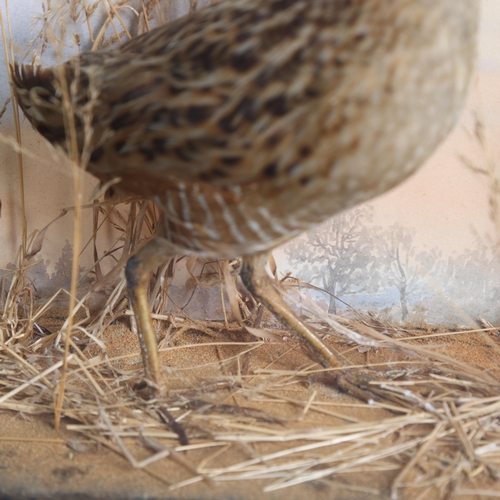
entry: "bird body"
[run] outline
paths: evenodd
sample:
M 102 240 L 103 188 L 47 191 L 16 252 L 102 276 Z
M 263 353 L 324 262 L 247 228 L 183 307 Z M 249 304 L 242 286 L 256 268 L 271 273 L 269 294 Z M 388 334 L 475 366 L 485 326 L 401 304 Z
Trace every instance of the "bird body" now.
M 82 54 L 65 64 L 66 79 L 76 86 L 72 97 L 80 152 L 87 139 L 90 155 L 87 169 L 103 181 L 121 178 L 118 189 L 156 201 L 165 216 L 164 234 L 180 251 L 215 256 L 233 257 L 270 249 L 340 211 L 388 190 L 414 172 L 448 133 L 464 100 L 475 48 L 469 41 L 474 35 L 477 11 L 473 0 L 352 1 L 230 0 L 200 11 L 130 41 L 111 51 Z M 55 144 L 67 150 L 65 126 L 51 68 L 18 77 L 20 102 L 33 101 L 38 91 L 42 100 L 49 91 L 51 102 L 30 116 L 36 128 Z M 84 114 L 93 119 L 86 129 Z M 37 75 L 36 86 L 28 89 Z
M 12 80 L 20 105 L 35 128 L 51 142 L 69 153 L 68 118 L 75 123 L 77 152 L 90 173 L 105 182 L 117 179 L 117 189 L 155 201 L 162 213 L 161 227 L 154 243 L 141 252 L 128 266 L 129 288 L 144 282 L 154 266 L 174 254 L 195 254 L 214 257 L 252 256 L 269 250 L 339 212 L 387 191 L 417 170 L 450 131 L 464 103 L 474 59 L 479 0 L 224 0 L 106 51 L 83 53 L 55 69 L 15 67 Z M 252 282 L 251 265 L 243 275 L 258 297 L 289 326 L 298 332 L 293 315 L 284 320 L 269 298 L 263 298 Z M 61 95 L 66 80 L 72 105 L 70 111 L 64 109 Z M 332 356 L 324 353 L 316 357 L 324 364 L 332 364 Z M 304 343 L 314 352 L 312 337 Z

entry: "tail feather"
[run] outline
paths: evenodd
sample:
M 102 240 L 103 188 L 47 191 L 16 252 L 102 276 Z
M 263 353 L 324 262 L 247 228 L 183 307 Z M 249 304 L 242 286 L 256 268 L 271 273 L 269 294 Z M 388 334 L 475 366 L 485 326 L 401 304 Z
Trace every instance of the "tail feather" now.
M 55 93 L 53 82 L 54 77 L 52 68 L 43 68 L 37 65 L 21 65 L 15 62 L 11 67 L 12 82 L 15 89 L 20 89 L 29 90 L 35 87 L 45 88 Z
M 11 65 L 11 74 L 12 86 L 18 102 L 24 113 L 35 129 L 39 132 L 50 142 L 57 146 L 67 149 L 67 123 L 69 118 L 74 120 L 79 151 L 83 148 L 83 127 L 81 115 L 83 106 L 90 100 L 89 86 L 89 68 L 103 66 L 103 62 L 113 57 L 114 52 L 85 52 L 66 62 L 61 66 L 45 68 L 33 65 L 22 65 L 15 63 Z M 64 106 L 61 91 L 63 85 L 68 87 L 70 91 L 70 99 L 69 110 Z
M 18 102 L 22 110 L 33 126 L 37 130 L 48 140 L 54 144 L 64 145 L 66 137 L 60 94 L 56 88 L 53 68 L 44 68 L 32 65 L 21 65 L 14 63 L 11 67 L 12 86 Z

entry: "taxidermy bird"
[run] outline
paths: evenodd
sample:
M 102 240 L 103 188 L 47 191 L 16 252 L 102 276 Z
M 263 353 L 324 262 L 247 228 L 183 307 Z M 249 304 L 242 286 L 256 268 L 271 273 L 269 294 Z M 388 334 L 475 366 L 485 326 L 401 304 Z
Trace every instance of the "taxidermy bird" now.
M 115 180 L 115 189 L 153 201 L 161 211 L 158 234 L 127 261 L 126 274 L 129 296 L 136 317 L 146 377 L 153 387 L 163 389 L 156 337 L 148 309 L 147 291 L 152 271 L 177 254 L 219 258 L 243 257 L 241 276 L 249 291 L 294 333 L 315 361 L 327 367 L 340 365 L 336 355 L 318 339 L 312 330 L 285 304 L 265 268 L 270 250 L 334 215 L 391 189 L 419 168 L 451 130 L 464 104 L 474 60 L 479 0 L 223 0 L 111 49 L 81 54 L 54 68 L 13 65 L 12 82 L 19 105 L 36 130 L 55 146 L 84 163 L 88 171 L 104 183 Z

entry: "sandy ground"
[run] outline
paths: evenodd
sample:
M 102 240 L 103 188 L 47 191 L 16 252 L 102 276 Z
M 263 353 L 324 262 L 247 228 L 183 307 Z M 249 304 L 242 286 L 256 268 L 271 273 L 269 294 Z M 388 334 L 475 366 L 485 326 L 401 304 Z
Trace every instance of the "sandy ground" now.
M 185 450 L 140 469 L 132 467 L 115 446 L 115 451 L 81 431 L 82 419 L 63 418 L 60 431 L 54 430 L 54 419 L 49 408 L 39 414 L 0 410 L 0 498 L 19 499 L 71 498 L 86 499 L 201 499 L 206 498 L 290 500 L 307 498 L 340 500 L 391 499 L 391 485 L 411 456 L 403 452 L 377 461 L 378 467 L 363 462 L 344 473 L 336 473 L 298 485 L 263 493 L 263 489 L 273 483 L 272 477 L 217 481 L 203 480 L 171 489 L 180 482 L 196 476 L 196 467 L 222 468 L 277 452 L 291 446 L 286 441 L 217 443 L 215 432 L 246 431 L 252 434 L 257 428 L 274 436 L 297 430 L 333 429 L 347 423 L 378 422 L 405 414 L 374 406 L 369 406 L 346 394 L 341 394 L 323 374 L 295 376 L 293 372 L 313 365 L 292 339 L 279 343 L 259 343 L 256 338 L 225 332 L 209 335 L 192 330 L 164 339 L 162 360 L 170 390 L 168 406 L 178 419 L 186 410 L 178 411 L 172 401 L 190 400 L 190 417 L 183 420 L 191 444 L 212 443 L 205 448 Z M 436 336 L 440 331 L 430 329 L 408 332 L 399 332 L 399 336 L 435 335 L 415 342 L 469 363 L 500 380 L 500 353 L 496 333 L 483 333 Z M 140 374 L 140 359 L 136 338 L 123 323 L 118 322 L 106 330 L 103 338 L 109 358 L 121 357 L 112 364 L 121 373 Z M 384 349 L 362 352 L 357 348 L 329 339 L 329 343 L 345 353 L 352 364 L 384 365 L 384 372 L 409 369 L 418 360 Z M 447 498 L 472 499 L 488 498 L 480 495 L 467 495 L 467 491 L 487 490 L 499 496 L 500 487 L 484 472 L 468 479 L 465 472 L 459 487 Z M 414 486 L 397 490 L 401 499 L 439 498 L 440 493 L 433 490 L 422 497 L 427 490 L 417 480 L 425 475 L 425 457 L 411 468 L 403 482 Z M 151 450 L 136 437 L 123 439 L 132 455 L 138 460 L 151 456 Z M 166 437 L 154 438 L 174 450 L 183 450 L 166 425 Z M 259 379 L 261 369 L 277 370 L 279 380 Z M 401 438 L 401 430 L 393 434 L 389 428 L 385 438 L 388 447 Z M 311 444 L 309 439 L 294 439 L 292 447 Z M 98 355 L 99 349 L 94 345 L 86 352 L 89 357 Z M 137 378 L 132 377 L 126 384 L 132 393 Z M 330 448 L 319 448 L 315 455 L 320 459 Z M 377 449 L 384 450 L 384 443 L 379 441 Z M 314 471 L 328 466 L 318 463 Z M 374 448 L 367 448 L 367 454 L 374 453 Z

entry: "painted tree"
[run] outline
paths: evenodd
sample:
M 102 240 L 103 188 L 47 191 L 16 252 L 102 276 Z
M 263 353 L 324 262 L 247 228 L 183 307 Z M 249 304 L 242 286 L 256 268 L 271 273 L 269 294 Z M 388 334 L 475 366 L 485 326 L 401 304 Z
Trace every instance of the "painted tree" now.
M 460 308 L 474 320 L 477 315 L 485 315 L 487 312 L 492 319 L 496 319 L 500 294 L 500 260 L 498 248 L 479 242 L 474 248 L 466 249 L 460 254 L 451 256 L 448 260 L 446 292 Z
M 415 252 L 413 241 L 415 233 L 415 229 L 404 227 L 397 222 L 386 229 L 379 235 L 378 242 L 378 250 L 380 257 L 378 264 L 381 273 L 384 277 L 384 284 L 387 286 L 394 286 L 398 289 L 401 312 L 401 321 L 406 322 L 409 313 L 408 306 L 408 294 L 411 292 L 416 280 L 417 275 L 415 261 Z
M 67 239 L 65 246 L 62 248 L 61 255 L 55 264 L 55 267 L 50 279 L 46 285 L 51 294 L 58 290 L 59 288 L 63 288 L 69 290 L 71 286 L 71 272 L 73 256 L 73 248 Z M 84 269 L 83 266 L 79 266 L 78 275 L 79 280 Z
M 416 230 L 396 222 L 380 233 L 377 246 L 380 257 L 378 263 L 383 280 L 384 286 L 394 286 L 398 292 L 401 311 L 401 322 L 407 322 L 409 314 L 409 300 L 411 295 L 418 296 L 422 298 L 430 294 L 434 295 L 438 286 L 442 286 L 443 277 L 446 273 L 446 262 L 442 257 L 441 251 L 436 247 L 417 251 L 414 242 Z
M 310 231 L 303 236 L 291 242 L 285 249 L 290 263 L 294 268 L 297 276 L 310 283 L 316 284 L 330 293 L 329 313 L 337 313 L 336 297 L 376 290 L 380 282 L 380 276 L 374 269 L 375 256 L 372 235 L 373 228 L 369 226 L 372 219 L 372 209 L 365 207 L 359 207 L 343 213 Z

